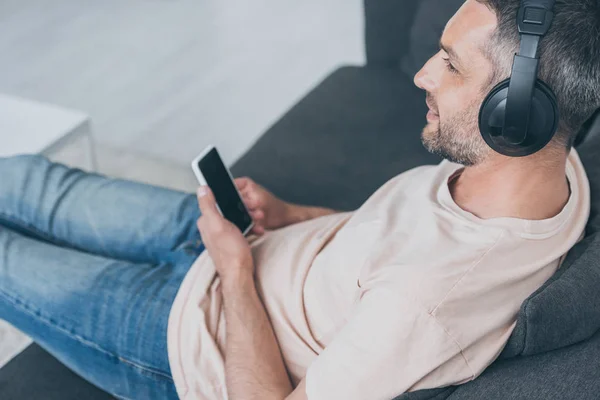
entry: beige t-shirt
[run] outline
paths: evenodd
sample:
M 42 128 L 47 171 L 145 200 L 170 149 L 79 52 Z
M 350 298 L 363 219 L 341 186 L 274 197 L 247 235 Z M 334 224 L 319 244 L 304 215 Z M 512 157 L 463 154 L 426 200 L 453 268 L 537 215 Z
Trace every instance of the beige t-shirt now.
M 480 219 L 457 206 L 449 192 L 448 179 L 462 167 L 444 160 L 440 165 L 415 168 L 388 181 L 357 211 L 318 218 L 271 232 L 252 242 L 258 290 L 271 321 L 287 368 L 295 386 L 305 376 L 308 400 L 343 399 L 347 400 L 390 399 L 403 392 L 462 383 L 474 379 L 499 355 L 514 328 L 520 304 L 557 271 L 564 254 L 582 237 L 589 214 L 589 184 L 578 154 L 574 150 L 568 158 L 567 174 L 572 192 L 568 203 L 558 216 L 544 221 L 529 221 L 512 218 Z M 170 315 L 168 337 L 170 364 L 179 395 L 184 399 L 214 400 L 226 398 L 224 366 L 225 323 L 218 279 L 208 253 L 204 252 L 192 267 L 181 286 Z

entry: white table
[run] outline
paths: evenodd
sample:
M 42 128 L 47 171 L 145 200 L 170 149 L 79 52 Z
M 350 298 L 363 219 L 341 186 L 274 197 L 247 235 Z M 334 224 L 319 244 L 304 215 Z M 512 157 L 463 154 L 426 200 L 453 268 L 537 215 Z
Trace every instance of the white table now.
M 90 119 L 86 114 L 56 106 L 0 94 L 0 157 L 22 154 L 35 154 L 40 153 L 48 155 L 70 141 L 82 136 L 86 137 L 87 164 L 90 170 L 95 171 L 97 167 L 94 145 L 91 129 Z
M 95 171 L 97 167 L 93 139 L 90 126 L 90 120 L 88 116 L 80 112 L 0 94 L 0 157 L 10 156 L 20 154 L 35 154 L 40 153 L 48 155 L 70 141 L 84 135 L 87 142 L 85 149 L 87 156 L 87 164 L 90 170 Z M 12 327 L 4 321 L 0 320 L 0 368 L 23 350 L 31 343 L 30 339 Z
M 0 369 L 13 358 L 27 348 L 32 342 L 30 338 L 24 335 L 5 321 L 0 320 Z

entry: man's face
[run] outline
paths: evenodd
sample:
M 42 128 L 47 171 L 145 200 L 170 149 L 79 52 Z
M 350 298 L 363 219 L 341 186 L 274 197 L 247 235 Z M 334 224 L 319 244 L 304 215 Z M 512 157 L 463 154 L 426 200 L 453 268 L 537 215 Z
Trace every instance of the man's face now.
M 486 6 L 474 0 L 468 0 L 448 23 L 440 41 L 440 51 L 430 59 L 416 75 L 414 79 L 416 85 L 427 92 L 427 103 L 430 110 L 427 115 L 427 124 L 422 133 L 422 141 L 427 150 L 453 162 L 469 166 L 479 164 L 487 158 L 491 150 L 484 142 L 479 132 L 478 123 L 479 108 L 489 88 L 489 78 L 492 71 L 492 65 L 483 52 L 482 47 L 496 28 L 496 16 Z

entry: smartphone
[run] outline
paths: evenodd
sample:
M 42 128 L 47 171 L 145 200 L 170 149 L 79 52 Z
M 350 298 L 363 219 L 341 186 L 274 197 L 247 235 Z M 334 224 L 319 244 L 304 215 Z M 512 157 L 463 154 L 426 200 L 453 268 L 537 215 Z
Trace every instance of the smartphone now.
M 223 162 L 215 146 L 209 145 L 202 153 L 193 160 L 192 164 L 192 168 L 200 184 L 209 186 L 214 195 L 220 213 L 225 218 L 237 226 L 244 235 L 248 234 L 254 225 L 253 221 L 234 182 L 233 178 L 229 170 Z

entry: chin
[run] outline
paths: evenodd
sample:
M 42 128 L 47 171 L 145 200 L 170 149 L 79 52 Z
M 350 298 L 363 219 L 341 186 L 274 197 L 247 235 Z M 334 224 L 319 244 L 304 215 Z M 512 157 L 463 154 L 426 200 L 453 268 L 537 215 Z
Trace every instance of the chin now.
M 428 122 L 426 126 L 423 128 L 422 133 L 422 139 L 426 140 L 430 139 L 437 138 L 440 134 L 439 124 L 436 122 Z

